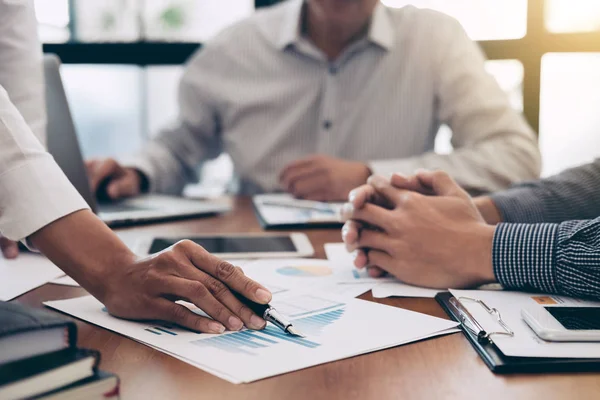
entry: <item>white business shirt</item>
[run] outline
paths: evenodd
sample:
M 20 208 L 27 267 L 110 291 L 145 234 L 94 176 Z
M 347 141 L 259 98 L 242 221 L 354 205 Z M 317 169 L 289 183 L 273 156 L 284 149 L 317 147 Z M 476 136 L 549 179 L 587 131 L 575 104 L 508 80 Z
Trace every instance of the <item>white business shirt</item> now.
M 456 20 L 438 12 L 408 7 L 397 10 L 377 5 L 366 37 L 351 45 L 333 63 L 301 33 L 302 0 L 292 0 L 265 10 L 227 29 L 205 45 L 189 61 L 180 85 L 178 122 L 164 130 L 137 155 L 121 160 L 148 175 L 152 191 L 179 193 L 187 182 L 196 178 L 195 172 L 200 161 L 216 157 L 224 151 L 230 154 L 244 194 L 281 190 L 277 176 L 289 162 L 316 153 L 367 163 L 374 173 L 387 175 L 393 172 L 412 174 L 416 168 L 439 168 L 447 171 L 465 187 L 479 191 L 492 191 L 504 188 L 513 182 L 537 177 L 540 170 L 540 156 L 534 134 L 521 115 L 511 108 L 507 96 L 484 68 L 484 58 L 478 46 L 470 40 Z M 452 143 L 456 151 L 446 156 L 433 153 L 436 134 L 444 122 L 453 130 Z
M 23 116 L 33 132 L 41 142 L 45 144 L 45 135 L 46 121 L 44 87 L 41 45 L 37 35 L 37 24 L 34 11 L 33 0 L 0 0 L 0 85 L 7 91 L 12 102 Z
M 0 233 L 12 240 L 22 240 L 50 223 L 68 214 L 89 207 L 70 183 L 51 155 L 46 152 L 40 140 L 45 136 L 45 110 L 41 52 L 37 36 L 32 1 L 0 0 Z M 9 94 L 3 87 L 4 83 L 8 86 Z
M 23 118 L 11 103 L 6 91 L 0 86 L 0 233 L 12 240 L 22 240 L 48 224 L 66 215 L 88 207 L 77 191 L 71 184 L 60 168 L 34 135 Z

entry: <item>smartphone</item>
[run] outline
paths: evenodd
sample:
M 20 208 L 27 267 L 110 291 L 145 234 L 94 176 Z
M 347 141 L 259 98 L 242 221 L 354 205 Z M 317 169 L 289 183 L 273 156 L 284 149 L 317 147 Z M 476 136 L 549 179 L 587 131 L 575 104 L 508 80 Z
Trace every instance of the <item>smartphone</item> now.
M 555 306 L 551 307 L 535 306 L 522 309 L 521 314 L 524 320 L 540 338 L 549 341 L 567 342 L 590 341 L 600 341 L 600 306 L 596 307 L 582 306 L 584 307 L 571 307 Z
M 302 233 L 292 233 L 279 235 L 251 234 L 237 234 L 183 237 L 154 237 L 139 240 L 135 250 L 139 254 L 152 254 L 163 250 L 184 239 L 190 240 L 200 245 L 213 254 L 219 257 L 228 259 L 245 258 L 275 258 L 306 257 L 314 255 L 314 250 L 307 236 Z

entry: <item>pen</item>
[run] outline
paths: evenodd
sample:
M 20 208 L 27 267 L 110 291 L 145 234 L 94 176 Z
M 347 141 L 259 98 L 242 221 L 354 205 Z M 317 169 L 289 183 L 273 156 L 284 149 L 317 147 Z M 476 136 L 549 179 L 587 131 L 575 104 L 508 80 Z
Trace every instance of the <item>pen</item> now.
M 333 213 L 334 212 L 330 206 L 326 203 L 304 200 L 277 201 L 273 200 L 266 200 L 262 201 L 262 205 L 267 206 L 272 206 L 289 208 L 304 209 L 325 212 Z
M 260 304 L 252 301 L 239 294 L 234 292 L 234 295 L 243 303 L 249 307 L 252 311 L 265 320 L 272 323 L 288 334 L 304 338 L 306 336 L 300 332 L 283 316 L 269 304 Z

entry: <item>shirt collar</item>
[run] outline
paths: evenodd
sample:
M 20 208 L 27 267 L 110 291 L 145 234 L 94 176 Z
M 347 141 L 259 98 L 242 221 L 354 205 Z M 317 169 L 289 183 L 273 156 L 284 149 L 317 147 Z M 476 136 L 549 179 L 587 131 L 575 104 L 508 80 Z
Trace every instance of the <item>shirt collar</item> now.
M 274 40 L 277 47 L 281 50 L 285 49 L 288 46 L 297 43 L 301 37 L 301 32 L 302 16 L 304 4 L 304 0 L 290 0 L 287 8 L 282 20 L 281 28 Z
M 371 21 L 371 24 L 369 28 L 368 37 L 369 41 L 378 45 L 386 50 L 391 50 L 395 42 L 394 32 L 394 27 L 391 20 L 390 11 L 387 7 L 380 3 L 376 5 Z
M 274 42 L 278 49 L 283 50 L 290 45 L 296 44 L 300 41 L 302 34 L 302 16 L 304 4 L 304 0 L 289 0 L 288 6 L 281 21 L 281 28 L 278 33 L 278 36 L 273 38 Z M 391 49 L 395 41 L 394 34 L 394 28 L 390 17 L 388 8 L 379 2 L 374 10 L 367 37 L 369 41 L 387 50 Z

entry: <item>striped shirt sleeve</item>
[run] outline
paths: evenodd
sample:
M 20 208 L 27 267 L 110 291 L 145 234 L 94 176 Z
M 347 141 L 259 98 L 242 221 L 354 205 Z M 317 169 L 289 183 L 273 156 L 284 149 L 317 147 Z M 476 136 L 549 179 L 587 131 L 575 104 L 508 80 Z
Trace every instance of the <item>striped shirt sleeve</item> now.
M 515 186 L 506 191 L 500 192 L 491 196 L 502 217 L 503 222 L 528 223 L 559 223 L 571 220 L 584 220 L 593 219 L 600 216 L 600 167 L 600 158 L 591 163 L 567 170 L 557 175 L 541 180 L 529 182 Z
M 494 272 L 498 280 L 504 287 L 522 290 L 531 290 L 580 297 L 600 299 L 600 218 L 592 220 L 563 222 L 559 224 L 528 224 L 506 223 L 499 224 L 495 232 L 492 257 Z

